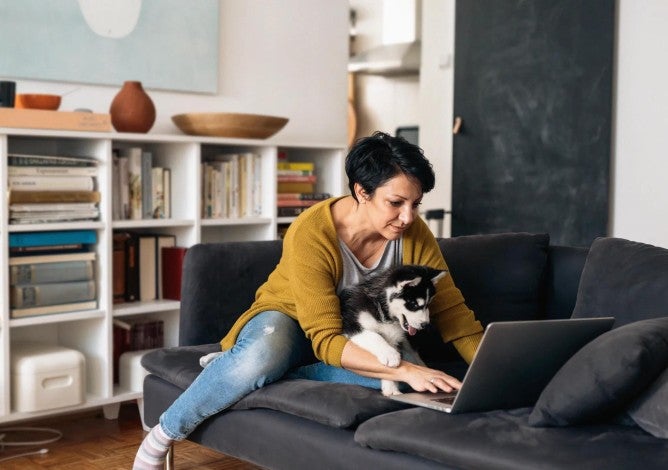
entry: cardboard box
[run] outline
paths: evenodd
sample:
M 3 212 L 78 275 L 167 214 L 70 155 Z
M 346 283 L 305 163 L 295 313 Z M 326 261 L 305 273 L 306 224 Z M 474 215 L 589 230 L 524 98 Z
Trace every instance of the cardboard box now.
M 17 412 L 31 412 L 76 405 L 83 403 L 85 398 L 85 382 L 84 378 L 85 358 L 81 352 L 58 346 L 35 343 L 18 343 L 13 345 L 11 350 L 12 398 L 12 409 Z

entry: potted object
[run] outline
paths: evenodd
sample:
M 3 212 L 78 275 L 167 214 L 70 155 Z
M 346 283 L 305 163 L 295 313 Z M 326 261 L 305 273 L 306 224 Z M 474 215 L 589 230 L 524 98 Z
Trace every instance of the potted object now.
M 154 104 L 150 97 L 143 88 L 141 82 L 137 81 L 125 81 L 121 89 L 112 101 L 110 108 L 111 121 L 114 128 L 119 132 L 126 132 L 145 133 L 149 131 L 155 122 L 156 112 Z

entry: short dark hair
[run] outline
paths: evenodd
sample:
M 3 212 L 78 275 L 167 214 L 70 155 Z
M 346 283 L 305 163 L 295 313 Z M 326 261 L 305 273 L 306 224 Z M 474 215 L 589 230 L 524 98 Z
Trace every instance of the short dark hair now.
M 357 199 L 354 189 L 355 182 L 359 184 L 370 197 L 379 186 L 383 185 L 390 179 L 402 173 L 418 181 L 423 194 L 432 190 L 435 184 L 435 177 L 432 165 L 424 155 L 423 150 L 416 145 L 410 143 L 401 137 L 395 137 L 383 132 L 376 132 L 372 135 L 357 140 L 350 150 L 345 161 L 345 169 L 349 182 L 348 184 L 353 198 Z

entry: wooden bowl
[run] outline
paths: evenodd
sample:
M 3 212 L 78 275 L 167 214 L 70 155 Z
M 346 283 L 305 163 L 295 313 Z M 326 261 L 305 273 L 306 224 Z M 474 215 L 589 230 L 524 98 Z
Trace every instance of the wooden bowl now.
M 264 115 L 237 113 L 187 113 L 172 116 L 172 120 L 181 131 L 190 135 L 223 137 L 246 138 L 265 139 L 273 135 L 283 128 L 289 120 L 288 118 Z
M 57 110 L 61 103 L 61 96 L 49 94 L 16 94 L 15 99 L 15 108 L 28 109 Z

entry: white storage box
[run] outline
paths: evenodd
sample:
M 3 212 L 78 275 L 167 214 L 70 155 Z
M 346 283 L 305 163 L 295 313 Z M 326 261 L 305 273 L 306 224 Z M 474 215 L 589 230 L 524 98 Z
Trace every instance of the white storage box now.
M 143 391 L 143 381 L 148 372 L 141 366 L 141 357 L 154 349 L 146 349 L 148 350 L 129 351 L 122 354 L 119 359 L 119 385 L 121 389 L 132 391 Z
M 36 343 L 18 343 L 12 346 L 11 364 L 12 382 L 12 409 L 17 412 L 29 412 L 76 405 L 84 402 L 84 383 L 85 357 L 81 352 L 63 347 Z

